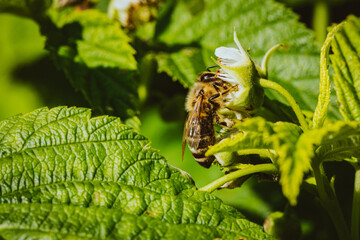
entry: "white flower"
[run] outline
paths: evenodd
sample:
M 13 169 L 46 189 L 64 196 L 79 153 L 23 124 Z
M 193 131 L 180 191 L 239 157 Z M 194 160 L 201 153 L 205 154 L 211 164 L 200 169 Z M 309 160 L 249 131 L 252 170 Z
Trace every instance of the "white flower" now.
M 234 30 L 234 40 L 238 48 L 239 49 L 224 47 L 220 47 L 215 50 L 215 55 L 219 58 L 216 62 L 221 68 L 219 75 L 222 79 L 233 84 L 239 84 L 243 87 L 246 87 L 247 83 L 249 83 L 248 78 L 250 73 L 251 75 L 255 67 L 253 62 L 250 58 L 248 54 L 243 48 L 240 43 L 236 35 L 236 33 Z
M 264 91 L 259 82 L 261 78 L 267 78 L 268 66 L 269 59 L 276 49 L 282 47 L 282 44 L 278 44 L 271 48 L 265 55 L 261 65 L 261 67 L 251 59 L 247 51 L 244 50 L 239 41 L 234 30 L 234 40 L 238 48 L 219 47 L 215 50 L 215 54 L 218 58 L 216 62 L 220 67 L 218 75 L 221 79 L 237 87 L 237 88 L 229 93 L 225 97 L 225 106 L 229 109 L 237 112 L 243 115 L 247 115 L 257 110 L 262 105 L 264 97 Z
M 261 106 L 263 99 L 263 90 L 259 83 L 260 76 L 256 66 L 248 54 L 241 45 L 234 30 L 234 40 L 238 48 L 219 47 L 215 50 L 215 54 L 218 58 L 216 62 L 220 67 L 218 77 L 227 82 L 237 87 L 237 88 L 229 93 L 225 96 L 225 106 L 229 109 L 242 113 L 242 115 L 247 115 Z

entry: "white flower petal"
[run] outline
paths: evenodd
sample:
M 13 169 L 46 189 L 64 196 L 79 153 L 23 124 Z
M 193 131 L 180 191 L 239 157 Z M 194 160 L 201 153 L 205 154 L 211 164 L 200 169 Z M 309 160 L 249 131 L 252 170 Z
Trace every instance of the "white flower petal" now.
M 215 50 L 215 54 L 217 57 L 227 59 L 225 58 L 236 59 L 241 59 L 242 57 L 242 55 L 238 49 L 225 47 L 220 47 Z
M 242 95 L 244 91 L 244 88 L 243 87 L 239 85 L 238 88 L 238 90 L 236 91 L 232 91 L 228 94 L 226 95 L 224 99 L 226 100 L 224 101 L 228 101 L 230 102 L 234 100 L 234 99 L 238 99 L 241 98 Z
M 220 71 L 220 74 L 218 74 L 218 77 L 223 80 L 230 83 L 234 84 L 238 84 L 238 82 L 235 78 L 223 71 Z
M 242 65 L 247 63 L 247 56 L 244 56 L 238 49 L 225 47 L 220 47 L 215 50 L 215 55 L 219 58 L 221 63 L 227 66 L 235 66 Z

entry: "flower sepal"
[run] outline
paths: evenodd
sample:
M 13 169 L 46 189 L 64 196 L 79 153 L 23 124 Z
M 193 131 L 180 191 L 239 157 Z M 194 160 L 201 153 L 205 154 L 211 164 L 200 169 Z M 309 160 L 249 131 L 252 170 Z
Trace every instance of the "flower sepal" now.
M 250 114 L 254 112 L 259 108 L 262 106 L 264 98 L 264 90 L 259 84 L 255 84 L 250 87 L 245 88 L 240 91 L 233 91 L 228 94 L 225 99 L 226 101 L 225 106 L 230 109 L 245 114 Z

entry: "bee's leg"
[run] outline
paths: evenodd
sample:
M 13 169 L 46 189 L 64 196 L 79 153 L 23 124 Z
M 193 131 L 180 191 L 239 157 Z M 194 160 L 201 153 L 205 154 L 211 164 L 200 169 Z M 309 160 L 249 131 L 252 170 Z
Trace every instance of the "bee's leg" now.
M 233 126 L 234 124 L 235 123 L 231 120 L 223 116 L 221 116 L 218 114 L 216 114 L 216 119 L 215 117 L 216 123 L 216 124 L 220 126 L 221 127 L 225 128 L 229 128 Z
M 215 66 L 211 66 L 206 68 L 207 70 L 208 72 L 209 70 L 209 73 L 211 68 L 220 67 L 217 65 L 213 65 Z
M 219 94 L 221 92 L 219 88 L 220 87 L 224 87 L 224 84 L 219 82 L 213 82 L 212 85 Z
M 218 94 L 215 94 L 210 97 L 209 97 L 208 101 L 212 104 L 215 104 L 215 102 L 213 102 L 213 100 L 221 96 L 223 94 L 219 93 L 216 93 Z
M 238 85 L 234 85 L 232 86 L 221 93 L 221 95 L 224 95 L 228 93 L 232 90 L 238 87 Z
M 220 127 L 229 128 L 226 122 L 221 120 L 224 120 L 222 119 L 221 119 L 219 115 L 216 115 L 216 124 L 220 126 Z
M 218 92 L 218 93 L 213 95 L 208 99 L 210 103 L 214 104 L 213 100 L 219 97 L 228 93 L 233 89 L 237 87 L 236 85 L 235 85 L 228 89 L 222 92 L 220 92 L 220 90 L 215 84 L 213 85 L 214 87 Z

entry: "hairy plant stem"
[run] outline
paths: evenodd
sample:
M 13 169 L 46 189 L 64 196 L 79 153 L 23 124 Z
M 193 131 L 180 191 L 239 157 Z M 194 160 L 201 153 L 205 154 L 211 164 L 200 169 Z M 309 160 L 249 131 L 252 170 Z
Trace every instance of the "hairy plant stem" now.
M 329 75 L 328 70 L 328 56 L 331 43 L 337 31 L 339 31 L 345 23 L 344 21 L 336 26 L 329 32 L 323 45 L 321 49 L 320 56 L 320 78 L 319 89 L 318 102 L 314 112 L 313 120 L 312 124 L 312 128 L 320 128 L 323 124 L 327 115 L 328 108 L 330 101 L 330 96 L 331 84 Z
M 309 128 L 309 127 L 301 110 L 301 109 L 292 96 L 289 92 L 280 85 L 272 81 L 265 79 L 261 78 L 260 80 L 260 84 L 262 87 L 271 89 L 276 91 L 282 95 L 288 102 L 295 113 L 299 121 L 301 128 L 302 126 L 303 131 L 307 131 Z
M 322 164 L 316 160 L 312 165 L 319 197 L 322 204 L 330 216 L 337 232 L 338 236 L 340 240 L 345 240 L 350 239 L 350 233 L 346 224 L 344 217 L 342 213 L 337 199 L 335 193 L 334 193 L 326 176 Z
M 355 173 L 354 188 L 353 197 L 352 208 L 351 227 L 351 240 L 359 240 L 360 238 L 360 166 L 358 163 L 355 167 Z
M 258 165 L 253 165 L 246 168 L 235 171 L 228 174 L 222 177 L 221 177 L 207 185 L 199 189 L 201 191 L 213 192 L 215 190 L 220 187 L 224 184 L 232 180 L 234 180 L 241 177 L 255 173 L 259 173 L 259 172 L 272 174 L 270 173 L 277 173 L 278 171 L 274 164 L 256 164 Z

